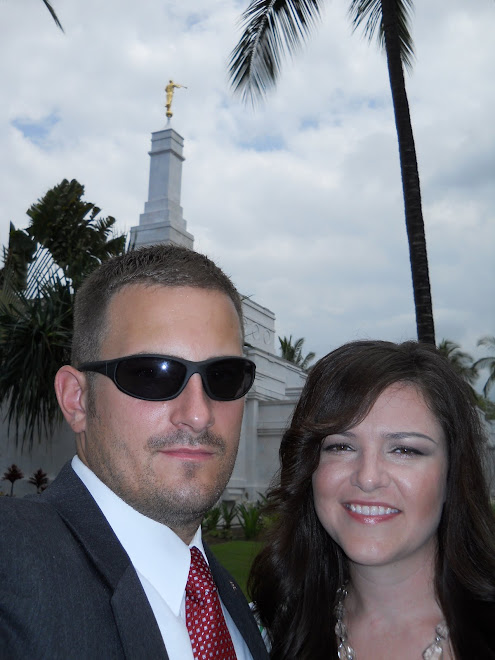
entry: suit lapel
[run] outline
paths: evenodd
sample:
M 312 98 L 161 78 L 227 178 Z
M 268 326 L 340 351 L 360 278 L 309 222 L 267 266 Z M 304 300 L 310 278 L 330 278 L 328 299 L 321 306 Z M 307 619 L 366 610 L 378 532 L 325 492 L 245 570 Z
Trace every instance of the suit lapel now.
M 253 660 L 268 660 L 269 656 L 255 620 L 244 595 L 241 589 L 230 574 L 220 564 L 206 544 L 203 544 L 213 576 L 223 603 L 228 610 L 240 633 L 244 639 L 253 657 Z
M 137 599 L 136 594 L 142 591 L 142 586 L 136 572 L 130 563 L 116 587 L 112 600 L 112 606 L 126 656 L 130 660 L 163 658 L 168 660 L 168 655 L 164 646 L 162 636 L 155 622 L 154 614 L 147 598 Z M 150 622 L 155 623 L 152 627 Z
M 162 658 L 168 659 L 162 637 L 149 602 L 128 556 L 96 503 L 68 462 L 51 485 L 39 498 L 54 507 L 80 543 L 104 580 L 113 591 L 111 602 L 112 607 L 126 657 L 135 659 Z

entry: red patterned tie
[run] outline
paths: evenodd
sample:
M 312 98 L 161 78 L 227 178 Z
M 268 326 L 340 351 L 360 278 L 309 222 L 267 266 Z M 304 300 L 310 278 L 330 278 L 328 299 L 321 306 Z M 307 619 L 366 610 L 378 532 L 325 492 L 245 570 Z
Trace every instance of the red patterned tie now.
M 191 563 L 186 588 L 185 608 L 186 612 L 186 623 L 195 660 L 236 660 L 236 655 L 232 641 L 222 610 L 216 587 L 210 570 L 202 554 L 197 547 L 191 547 Z

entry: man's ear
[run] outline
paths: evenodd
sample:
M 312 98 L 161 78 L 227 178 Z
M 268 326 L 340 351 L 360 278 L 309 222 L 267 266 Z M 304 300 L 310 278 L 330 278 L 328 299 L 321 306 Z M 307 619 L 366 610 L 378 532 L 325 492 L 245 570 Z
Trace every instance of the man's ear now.
M 86 423 L 87 380 L 85 374 L 68 365 L 64 365 L 57 373 L 55 379 L 55 389 L 59 405 L 65 418 L 75 433 L 85 432 Z

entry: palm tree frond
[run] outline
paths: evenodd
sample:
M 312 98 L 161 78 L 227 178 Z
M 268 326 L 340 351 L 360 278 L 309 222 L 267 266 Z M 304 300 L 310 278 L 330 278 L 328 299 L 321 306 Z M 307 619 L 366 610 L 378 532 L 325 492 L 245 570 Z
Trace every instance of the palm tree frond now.
M 53 387 L 55 373 L 62 364 L 69 362 L 72 330 L 72 313 L 73 295 L 66 283 L 60 280 L 56 285 L 42 287 L 39 296 L 27 299 L 23 292 L 17 292 L 15 305 L 0 303 L 0 401 L 5 401 L 7 406 L 6 413 L 9 428 L 14 424 L 16 444 L 22 439 L 22 447 L 26 441 L 30 449 L 33 445 L 35 433 L 40 437 L 43 430 L 49 432 L 61 417 Z
M 382 0 L 352 0 L 348 13 L 351 20 L 352 26 L 354 31 L 364 23 L 364 35 L 370 42 L 376 34 L 376 37 L 379 45 L 381 49 L 385 50 L 385 42 L 383 25 L 382 20 Z M 400 54 L 402 63 L 406 69 L 411 70 L 413 65 L 414 57 L 414 53 L 413 42 L 410 30 L 410 19 L 413 8 L 413 0 L 393 0 L 396 5 L 396 10 L 398 33 L 400 44 Z
M 3 249 L 3 256 L 4 266 L 0 271 L 0 288 L 3 289 L 2 294 L 8 296 L 14 291 L 24 288 L 27 282 L 29 265 L 32 263 L 36 249 L 36 242 L 23 230 L 17 230 L 11 221 L 10 226 L 8 247 Z
M 483 388 L 483 392 L 486 398 L 487 397 L 491 388 L 495 385 L 495 356 L 491 355 L 478 359 L 473 366 L 480 369 L 488 369 L 489 375 Z M 478 346 L 483 346 L 491 350 L 495 350 L 495 336 L 483 336 L 477 343 Z
M 64 32 L 64 30 L 52 6 L 48 0 L 43 0 L 44 3 L 46 7 L 50 13 L 57 26 Z
M 485 346 L 492 349 L 495 349 L 495 336 L 485 336 L 481 338 L 477 341 L 477 346 Z
M 303 370 L 307 371 L 309 368 L 310 363 L 313 361 L 316 355 L 315 353 L 311 351 L 305 356 L 300 364 L 300 366 Z
M 229 73 L 234 93 L 240 93 L 244 100 L 250 99 L 252 103 L 266 94 L 267 90 L 275 85 L 279 72 L 284 51 L 293 54 L 304 41 L 320 18 L 320 9 L 324 0 L 253 0 L 241 17 L 243 34 L 231 54 L 229 65 Z
M 308 370 L 310 362 L 315 358 L 315 352 L 310 352 L 304 357 L 302 353 L 303 346 L 305 339 L 301 338 L 298 339 L 292 344 L 292 334 L 288 337 L 278 337 L 280 345 L 281 357 L 286 360 L 298 366 L 302 369 L 306 371 Z
M 443 339 L 438 346 L 438 351 L 448 360 L 454 369 L 468 384 L 473 385 L 476 381 L 478 377 L 478 370 L 477 366 L 473 361 L 472 356 L 468 353 L 462 351 L 459 344 L 447 339 Z

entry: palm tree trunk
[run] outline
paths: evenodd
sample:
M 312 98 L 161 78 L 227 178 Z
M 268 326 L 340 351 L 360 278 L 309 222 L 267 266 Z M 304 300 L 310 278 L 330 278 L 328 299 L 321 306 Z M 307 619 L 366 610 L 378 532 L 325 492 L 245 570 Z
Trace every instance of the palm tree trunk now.
M 435 336 L 427 254 L 421 199 L 420 185 L 415 147 L 400 51 L 400 46 L 396 6 L 397 0 L 382 0 L 382 16 L 386 53 L 398 140 L 406 222 L 412 277 L 418 341 L 435 344 Z

